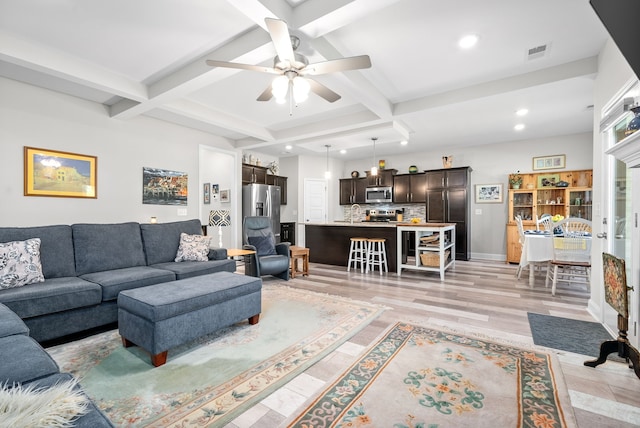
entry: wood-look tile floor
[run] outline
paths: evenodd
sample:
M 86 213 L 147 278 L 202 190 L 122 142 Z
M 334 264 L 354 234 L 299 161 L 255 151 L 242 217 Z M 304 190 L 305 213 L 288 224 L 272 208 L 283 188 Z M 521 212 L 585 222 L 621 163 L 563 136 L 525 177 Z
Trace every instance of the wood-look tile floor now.
M 322 391 L 326 384 L 349 366 L 364 349 L 389 326 L 398 321 L 414 321 L 448 326 L 459 331 L 472 330 L 524 344 L 533 344 L 526 312 L 532 312 L 587 321 L 595 321 L 586 310 L 589 295 L 585 286 L 559 284 L 555 298 L 545 286 L 542 274 L 537 278 L 534 288 L 529 288 L 527 271 L 519 281 L 515 278 L 516 266 L 498 262 L 484 261 L 457 261 L 454 268 L 446 273 L 445 281 L 441 283 L 437 274 L 404 270 L 400 278 L 394 272 L 389 274 L 346 272 L 346 267 L 310 264 L 310 277 L 296 277 L 285 285 L 381 304 L 388 308 L 382 315 L 341 347 L 228 424 L 228 428 L 271 427 L 283 426 L 288 418 L 302 411 L 308 398 Z M 577 424 L 579 428 L 629 427 L 640 426 L 640 381 L 626 364 L 609 361 L 595 368 L 585 367 L 582 362 L 593 358 L 564 352 L 557 352 L 563 377 L 568 388 Z M 275 281 L 285 282 L 271 277 L 262 277 L 265 285 Z

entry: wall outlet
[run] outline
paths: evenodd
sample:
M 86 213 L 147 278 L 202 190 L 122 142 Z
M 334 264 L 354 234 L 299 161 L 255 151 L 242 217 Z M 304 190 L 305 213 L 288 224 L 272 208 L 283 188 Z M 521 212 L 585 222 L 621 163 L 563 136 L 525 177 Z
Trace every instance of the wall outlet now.
M 188 210 L 185 208 L 178 208 L 177 211 L 177 215 L 180 216 L 187 216 L 188 214 Z
M 478 208 L 476 208 L 475 211 L 475 215 L 482 215 L 482 209 Z

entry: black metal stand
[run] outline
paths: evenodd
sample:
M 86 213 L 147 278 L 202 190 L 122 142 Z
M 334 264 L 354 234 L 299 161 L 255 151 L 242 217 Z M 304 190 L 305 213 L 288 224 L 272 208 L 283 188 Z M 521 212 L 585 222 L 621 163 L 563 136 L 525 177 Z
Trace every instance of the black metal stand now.
M 618 315 L 618 323 L 619 335 L 617 339 L 618 340 L 606 341 L 601 344 L 599 357 L 595 360 L 585 361 L 584 366 L 595 367 L 606 362 L 607 356 L 617 351 L 619 357 L 625 358 L 630 368 L 633 368 L 636 375 L 640 379 L 640 352 L 629 343 L 627 335 L 628 325 L 628 319 L 619 314 Z

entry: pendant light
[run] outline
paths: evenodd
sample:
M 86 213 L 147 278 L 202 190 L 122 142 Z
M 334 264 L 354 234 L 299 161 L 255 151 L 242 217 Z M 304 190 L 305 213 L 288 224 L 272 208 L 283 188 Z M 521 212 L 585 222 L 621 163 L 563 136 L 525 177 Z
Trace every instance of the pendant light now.
M 374 137 L 372 138 L 373 142 L 373 166 L 372 166 L 370 171 L 372 176 L 377 176 L 378 170 L 377 166 L 376 165 L 376 157 L 375 150 L 377 137 Z
M 329 148 L 332 146 L 330 145 L 325 145 L 326 149 L 326 162 L 325 179 L 330 179 L 331 177 L 331 173 L 329 169 Z

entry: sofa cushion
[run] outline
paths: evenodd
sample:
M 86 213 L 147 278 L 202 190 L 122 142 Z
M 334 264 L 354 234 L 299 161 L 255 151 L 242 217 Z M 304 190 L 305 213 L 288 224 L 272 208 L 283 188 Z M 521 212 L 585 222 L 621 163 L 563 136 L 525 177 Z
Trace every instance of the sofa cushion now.
M 0 349 L 2 349 L 2 364 L 0 364 L 0 383 L 21 383 L 45 377 L 59 372 L 59 368 L 55 361 L 48 354 L 33 338 L 23 335 L 13 335 L 0 338 Z
M 73 426 L 76 428 L 89 428 L 112 427 L 114 426 L 98 408 L 92 401 L 88 401 L 88 409 L 86 413 L 74 421 Z M 33 385 L 37 388 L 44 388 L 63 383 L 73 381 L 73 376 L 68 373 L 57 373 L 25 384 L 26 386 Z M 76 385 L 75 390 L 82 390 L 81 385 Z
M 159 263 L 174 262 L 179 246 L 181 233 L 184 233 L 193 235 L 202 234 L 202 229 L 200 220 L 196 219 L 166 223 L 146 224 L 140 224 L 140 229 L 142 237 L 146 259 L 148 265 L 154 265 Z
M 24 241 L 13 241 L 5 243 L 0 243 L 0 289 L 13 288 L 44 281 L 40 256 L 40 246 L 41 240 L 38 238 L 31 238 Z
M 170 271 L 144 266 L 135 267 L 92 273 L 80 276 L 81 278 L 95 283 L 100 285 L 102 289 L 102 301 L 108 301 L 115 300 L 121 291 L 175 280 L 175 274 Z
M 0 304 L 0 337 L 3 337 L 16 334 L 29 335 L 29 330 L 24 322 L 17 314 L 10 310 L 6 305 Z
M 72 224 L 72 229 L 76 263 L 77 276 L 89 273 L 146 265 L 139 223 L 130 222 L 115 224 Z
M 179 245 L 174 262 L 191 261 L 208 261 L 210 238 L 202 235 L 192 235 L 181 232 Z
M 99 305 L 102 299 L 102 290 L 100 285 L 75 277 L 48 279 L 36 285 L 10 289 L 0 290 L 0 301 L 6 305 L 19 316 L 24 319 L 52 313 L 64 311 L 81 307 Z
M 234 260 L 212 260 L 205 262 L 195 262 L 191 261 L 179 262 L 160 263 L 152 266 L 152 267 L 171 271 L 175 274 L 177 280 L 183 279 L 191 277 L 224 271 L 233 273 L 236 269 L 236 264 Z
M 0 242 L 21 241 L 33 238 L 40 238 L 41 242 L 40 247 L 40 257 L 44 278 L 72 277 L 76 275 L 75 269 L 74 248 L 73 244 L 71 226 L 65 225 L 52 225 L 54 226 L 32 227 L 0 227 Z

